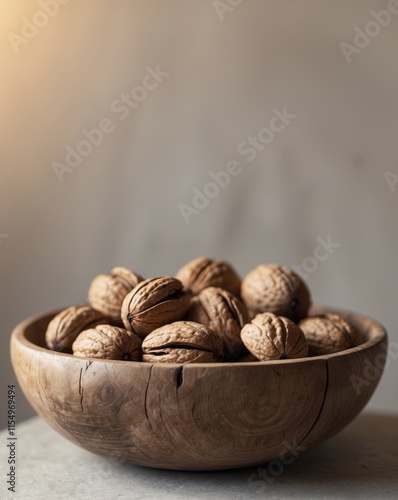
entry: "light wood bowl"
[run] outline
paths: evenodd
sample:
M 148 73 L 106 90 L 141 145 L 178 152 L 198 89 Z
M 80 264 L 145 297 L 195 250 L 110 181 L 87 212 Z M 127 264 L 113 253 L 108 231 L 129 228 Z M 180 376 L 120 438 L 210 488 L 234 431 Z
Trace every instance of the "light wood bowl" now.
M 136 362 L 82 359 L 45 349 L 44 337 L 47 325 L 56 312 L 30 318 L 16 327 L 11 336 L 11 359 L 21 388 L 34 409 L 59 433 L 74 443 L 102 456 L 133 464 L 157 468 L 187 470 L 213 470 L 258 465 L 285 456 L 290 448 L 301 452 L 329 438 L 349 423 L 365 406 L 377 386 L 386 361 L 387 337 L 385 330 L 378 322 L 362 315 L 318 306 L 311 313 L 332 312 L 339 313 L 359 330 L 362 340 L 359 346 L 339 353 L 303 359 L 261 362 L 170 365 Z

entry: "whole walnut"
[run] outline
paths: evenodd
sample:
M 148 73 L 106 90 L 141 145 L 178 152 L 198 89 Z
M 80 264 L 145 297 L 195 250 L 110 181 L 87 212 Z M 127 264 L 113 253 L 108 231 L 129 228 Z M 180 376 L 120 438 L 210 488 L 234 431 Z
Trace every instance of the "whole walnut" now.
M 241 279 L 229 263 L 222 260 L 216 260 L 205 257 L 199 257 L 189 262 L 180 269 L 176 274 L 176 278 L 182 282 L 185 288 L 191 290 L 195 295 L 208 287 L 219 287 L 224 289 L 238 297 L 240 293 Z
M 309 349 L 310 356 L 314 356 L 339 352 L 356 346 L 358 342 L 358 334 L 355 328 L 338 315 L 330 313 L 306 318 L 300 321 L 299 325 L 305 335 Z
M 71 353 L 73 343 L 79 334 L 84 330 L 109 321 L 102 313 L 88 306 L 72 306 L 57 314 L 49 323 L 45 335 L 45 340 L 48 348 L 57 351 Z
M 148 279 L 141 282 L 130 292 L 126 296 L 122 304 L 122 320 L 127 330 L 134 332 L 144 337 L 160 326 L 182 319 L 189 307 L 191 297 L 183 290 L 183 286 L 181 282 L 175 278 L 166 276 Z
M 130 270 L 123 267 L 114 267 L 109 275 L 99 274 L 91 283 L 88 294 L 89 301 L 92 307 L 115 320 L 120 320 L 122 303 L 125 297 L 137 284 L 143 280 L 141 276 Z
M 203 290 L 196 296 L 192 298 L 191 305 L 185 317 L 186 320 L 204 324 L 221 337 L 223 345 L 224 360 L 228 361 L 236 359 L 242 352 L 244 346 L 240 337 L 240 332 L 242 328 L 249 320 L 249 316 L 245 307 L 241 301 L 231 293 L 218 287 L 208 287 Z
M 142 344 L 143 356 L 143 361 L 147 362 L 176 363 L 206 363 L 222 361 L 223 357 L 223 346 L 220 337 L 207 327 L 198 323 L 186 321 L 178 321 L 171 324 L 165 325 L 155 330 L 144 339 Z
M 268 265 L 260 265 L 247 274 L 242 282 L 241 291 L 241 297 L 246 306 L 251 317 L 259 313 L 270 312 L 276 315 L 286 317 L 296 322 L 307 316 L 308 310 L 311 304 L 311 299 L 308 287 L 298 274 L 288 267 L 277 264 L 270 264 Z
M 79 334 L 72 346 L 73 355 L 82 358 L 96 358 L 118 360 L 138 361 L 141 360 L 141 338 L 137 335 L 124 329 L 109 325 L 97 325 L 96 327 L 85 330 Z
M 304 335 L 300 328 L 293 322 L 287 318 L 283 317 L 279 317 L 271 313 L 260 313 L 249 323 L 244 326 L 241 332 L 241 337 L 243 342 L 247 348 L 260 361 L 308 357 L 308 346 Z

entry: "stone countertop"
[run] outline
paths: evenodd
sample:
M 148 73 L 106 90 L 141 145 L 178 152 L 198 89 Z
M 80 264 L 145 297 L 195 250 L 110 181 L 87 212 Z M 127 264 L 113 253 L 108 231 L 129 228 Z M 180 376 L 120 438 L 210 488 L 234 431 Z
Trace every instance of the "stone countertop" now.
M 18 425 L 16 430 L 17 442 L 16 494 L 7 491 L 6 474 L 9 470 L 7 463 L 9 451 L 8 430 L 0 431 L 1 453 L 1 473 L 0 496 L 1 500 L 18 499 L 42 500 L 51 499 L 144 499 L 250 499 L 255 498 L 280 499 L 388 499 L 398 499 L 398 416 L 364 413 L 331 440 L 307 451 L 301 451 L 293 463 L 286 465 L 279 463 L 229 471 L 211 472 L 187 472 L 158 470 L 116 463 L 97 456 L 74 445 L 56 433 L 40 418 L 36 417 Z

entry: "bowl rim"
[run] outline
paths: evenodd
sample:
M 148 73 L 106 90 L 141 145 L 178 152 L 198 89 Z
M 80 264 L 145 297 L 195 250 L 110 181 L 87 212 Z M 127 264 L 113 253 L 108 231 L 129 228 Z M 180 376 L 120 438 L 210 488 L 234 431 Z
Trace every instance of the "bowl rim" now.
M 289 364 L 295 364 L 322 361 L 326 361 L 332 358 L 349 356 L 357 352 L 365 350 L 389 340 L 387 332 L 384 326 L 378 321 L 366 315 L 342 308 L 331 306 L 326 306 L 319 304 L 313 304 L 310 310 L 310 314 L 314 315 L 327 312 L 338 314 L 345 316 L 353 316 L 369 324 L 369 329 L 374 332 L 371 338 L 363 343 L 348 349 L 335 353 L 302 358 L 259 361 L 238 361 L 206 363 L 158 363 L 139 361 L 131 361 L 103 359 L 94 357 L 78 358 L 72 354 L 55 351 L 39 346 L 26 338 L 26 330 L 35 323 L 47 317 L 54 316 L 66 308 L 62 308 L 30 316 L 16 325 L 11 334 L 10 343 L 14 342 L 32 351 L 56 357 L 59 357 L 85 363 L 90 362 L 113 364 L 124 366 L 149 366 L 154 365 L 165 368 L 185 367 L 214 368 L 222 366 L 224 367 L 271 366 Z

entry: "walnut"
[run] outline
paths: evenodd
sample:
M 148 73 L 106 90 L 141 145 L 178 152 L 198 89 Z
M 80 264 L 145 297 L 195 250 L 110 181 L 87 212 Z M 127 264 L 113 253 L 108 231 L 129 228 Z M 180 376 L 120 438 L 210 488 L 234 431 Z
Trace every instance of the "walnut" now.
M 71 353 L 72 345 L 79 334 L 84 330 L 95 326 L 102 323 L 107 323 L 108 319 L 103 314 L 89 306 L 80 306 L 82 307 L 71 306 L 56 315 L 49 323 L 45 335 L 45 340 L 48 348 L 57 351 Z
M 141 345 L 142 341 L 139 336 L 124 329 L 109 325 L 97 325 L 96 327 L 85 330 L 79 334 L 72 346 L 73 355 L 82 358 L 97 358 L 117 360 L 139 361 L 141 358 Z
M 198 323 L 186 321 L 178 321 L 171 324 L 163 326 L 155 330 L 145 338 L 142 345 L 143 355 L 143 361 L 150 362 L 177 363 L 205 363 L 221 361 L 223 356 L 223 345 L 220 337 L 207 327 Z
M 240 294 L 241 279 L 240 278 L 230 264 L 224 261 L 204 257 L 200 257 L 189 262 L 185 265 L 177 272 L 176 277 L 183 283 L 184 287 L 190 290 L 195 294 L 199 293 L 205 288 L 213 286 L 222 288 L 237 296 Z
M 249 323 L 244 326 L 241 332 L 241 337 L 243 342 L 247 348 L 254 356 L 262 361 L 290 358 L 298 358 L 307 357 L 308 353 L 308 346 L 304 334 L 297 325 L 287 318 L 283 317 L 279 317 L 271 313 L 260 313 Z
M 240 332 L 243 326 L 250 320 L 246 309 L 242 302 L 235 296 L 231 293 L 218 287 L 210 287 L 205 289 L 192 299 L 190 308 L 185 316 L 186 320 L 203 324 L 219 335 L 223 342 L 224 360 L 234 360 L 240 355 L 244 346 L 240 337 Z
M 170 277 L 158 277 L 141 281 L 132 291 L 127 294 L 122 304 L 122 320 L 127 330 L 134 332 L 144 337 L 157 328 L 166 324 L 182 319 L 190 304 L 190 297 L 183 289 L 182 283 L 177 279 Z
M 333 353 L 354 347 L 359 341 L 357 331 L 342 318 L 335 314 L 324 314 L 303 319 L 299 324 L 306 338 L 309 349 L 310 356 L 314 356 Z
M 292 269 L 278 264 L 271 264 L 269 265 L 260 265 L 246 275 L 242 282 L 241 295 L 251 317 L 263 312 L 270 312 L 276 315 L 286 317 L 296 322 L 305 317 L 311 304 L 310 292 L 305 283 Z
M 91 283 L 88 294 L 90 304 L 95 309 L 115 320 L 121 319 L 121 307 L 124 297 L 144 278 L 130 270 L 123 267 L 114 267 L 109 275 L 100 274 Z

